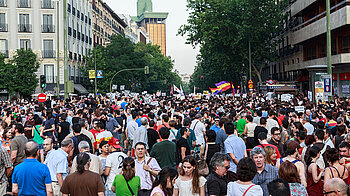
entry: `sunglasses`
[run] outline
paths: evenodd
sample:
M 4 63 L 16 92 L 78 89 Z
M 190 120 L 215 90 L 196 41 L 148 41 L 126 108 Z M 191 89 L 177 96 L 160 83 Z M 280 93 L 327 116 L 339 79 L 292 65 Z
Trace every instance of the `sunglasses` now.
M 325 195 L 329 195 L 327 194 L 336 193 L 340 191 L 335 190 L 337 191 L 327 191 L 329 192 L 323 191 L 324 196 Z

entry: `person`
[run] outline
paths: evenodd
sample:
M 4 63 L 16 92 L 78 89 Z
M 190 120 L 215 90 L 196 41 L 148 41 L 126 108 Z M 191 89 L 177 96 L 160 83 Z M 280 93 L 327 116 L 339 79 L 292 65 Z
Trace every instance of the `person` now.
M 39 149 L 38 143 L 34 141 L 31 141 L 25 144 L 25 153 L 27 157 L 23 162 L 15 167 L 12 177 L 12 193 L 15 195 L 24 195 L 49 196 L 53 196 L 53 191 L 51 183 L 52 183 L 49 170 L 47 166 L 41 163 L 37 160 Z
M 176 127 L 176 121 L 174 120 L 170 120 L 169 123 L 169 129 L 170 133 L 169 140 L 175 142 L 176 142 L 176 137 L 178 130 L 174 127 Z
M 12 164 L 9 153 L 8 153 L 4 147 L 0 147 L 0 195 L 5 195 L 6 193 L 6 189 L 8 185 L 8 177 L 10 177 L 13 169 L 12 166 Z
M 263 196 L 268 196 L 269 192 L 267 186 L 268 183 L 278 178 L 278 170 L 277 168 L 265 163 L 265 155 L 266 155 L 263 149 L 259 147 L 254 147 L 251 152 L 250 156 L 254 161 L 257 168 L 257 173 L 252 181 L 252 183 L 257 184 L 255 185 L 260 185 L 263 191 Z
M 310 116 L 305 115 L 303 119 L 303 125 L 306 130 L 307 130 L 307 135 L 313 135 L 313 134 L 315 130 L 314 126 L 311 124 L 311 121 Z
M 220 117 L 219 116 L 215 116 L 214 119 L 214 124 L 210 127 L 210 131 L 211 130 L 215 131 L 216 134 L 217 132 L 220 128 L 219 124 L 220 120 Z
M 194 157 L 189 155 L 183 159 L 181 167 L 183 168 L 179 170 L 179 177 L 176 179 L 174 187 L 174 196 L 184 195 L 189 196 L 205 196 L 205 184 L 207 180 L 203 177 L 199 175 L 198 166 L 196 161 Z
M 250 196 L 262 196 L 263 192 L 262 188 L 258 185 L 256 185 L 251 182 L 255 176 L 257 172 L 257 170 L 256 166 L 254 162 L 251 158 L 247 157 L 241 159 L 238 163 L 237 168 L 238 181 L 228 183 L 227 194 L 229 196 L 243 196 L 241 195 Z
M 205 159 L 205 160 L 208 166 L 210 163 L 210 161 L 212 157 L 216 152 L 220 152 L 220 147 L 219 145 L 215 143 L 216 139 L 216 134 L 214 130 L 209 129 L 208 131 L 207 129 L 205 136 L 206 140 L 206 144 L 201 145 L 200 152 L 200 157 Z M 206 153 L 206 157 L 204 157 L 205 155 Z M 209 170 L 211 170 L 210 167 Z
M 119 136 L 119 130 L 123 129 L 122 128 L 122 127 L 113 116 L 112 114 L 102 113 L 102 117 L 106 119 L 106 130 L 112 133 L 113 137 L 119 140 L 120 139 Z
M 323 190 L 323 194 L 329 196 L 348 196 L 348 189 L 349 189 L 347 185 L 342 179 L 338 178 L 333 178 L 326 181 L 325 182 Z
M 289 185 L 285 180 L 280 179 L 276 179 L 272 181 L 266 186 L 268 186 L 268 190 L 270 194 L 270 196 L 289 196 L 291 195 Z
M 67 176 L 63 182 L 61 190 L 63 196 L 76 195 L 93 195 L 104 196 L 105 187 L 99 174 L 94 172 L 90 171 L 90 167 L 91 159 L 88 153 L 84 152 L 80 152 L 76 157 L 73 162 L 76 162 L 73 167 L 75 171 Z
M 155 176 L 157 176 L 161 169 L 155 158 L 150 157 L 146 157 L 146 144 L 141 142 L 140 142 L 135 145 L 135 151 L 137 159 L 135 161 L 135 171 L 136 171 L 135 175 L 140 177 L 141 183 L 141 188 L 138 193 L 138 196 L 149 196 L 150 193 L 152 188 L 152 185 L 155 179 Z
M 90 153 L 90 147 L 88 142 L 83 140 L 84 141 L 80 141 L 78 145 L 79 153 L 84 152 L 88 154 L 90 158 L 89 168 L 88 169 L 93 172 L 98 174 L 102 176 L 103 172 L 102 164 L 98 156 L 95 155 Z M 73 160 L 73 161 L 70 172 L 71 174 L 77 171 L 77 165 L 78 161 L 77 160 L 77 156 L 75 156 Z M 73 126 L 75 126 L 74 124 Z
M 323 183 L 322 181 L 323 169 L 319 167 L 316 163 L 320 156 L 320 148 L 316 146 L 311 146 L 309 149 L 309 154 L 305 158 L 307 168 L 307 190 L 310 196 L 313 196 L 322 195 L 322 191 Z
M 61 194 L 60 189 L 63 185 L 63 181 L 68 174 L 68 157 L 72 152 L 74 148 L 73 144 L 73 140 L 70 138 L 65 138 L 61 143 L 61 148 L 58 149 L 51 152 L 47 154 L 44 164 L 48 166 L 50 172 L 52 183 L 54 196 L 62 195 Z
M 345 165 L 341 165 L 339 162 L 340 157 L 339 156 L 338 150 L 334 148 L 331 148 L 326 151 L 327 160 L 328 160 L 331 166 L 326 168 L 324 174 L 324 181 L 327 181 L 328 179 L 335 178 L 339 178 L 343 180 L 344 180 L 345 183 L 348 184 L 349 174 L 349 172 Z
M 139 176 L 135 176 L 135 162 L 133 158 L 131 157 L 127 157 L 123 160 L 122 169 L 122 174 L 120 175 L 116 175 L 112 185 L 111 190 L 117 194 L 115 195 L 130 195 L 129 192 L 132 195 L 137 195 L 137 193 L 141 187 L 140 178 Z
M 338 148 L 339 145 L 343 140 L 344 142 L 346 130 L 346 125 L 337 125 L 336 128 L 337 129 L 335 137 L 334 136 L 333 141 L 335 148 Z
M 176 145 L 172 142 L 168 140 L 169 134 L 170 136 L 170 131 L 165 127 L 159 130 L 160 137 L 162 138 L 162 141 L 154 145 L 150 153 L 150 156 L 155 158 L 157 161 L 160 167 L 163 168 L 167 166 L 171 167 L 175 167 L 176 163 L 175 154 L 176 156 Z
M 5 128 L 5 129 L 2 135 L 3 141 L 2 139 L 3 144 L 2 147 L 4 147 L 8 152 L 10 155 L 10 150 L 11 142 L 14 137 L 14 133 L 12 129 L 9 127 Z
M 106 162 L 107 158 L 110 153 L 109 150 L 109 146 L 108 141 L 105 141 L 105 140 L 100 143 L 101 154 L 98 156 L 101 162 L 102 167 L 103 171 L 105 170 Z
M 27 121 L 26 118 L 23 118 L 23 120 L 26 120 L 24 124 L 24 126 L 25 136 L 28 138 L 26 139 L 31 139 L 33 138 L 32 131 L 32 130 L 35 125 L 35 123 L 34 114 L 31 112 L 30 111 L 27 115 L 27 119 L 28 117 Z
M 132 120 L 127 122 L 127 130 L 125 132 L 126 136 L 125 141 L 125 145 L 124 145 L 128 150 L 128 155 L 131 155 L 132 153 L 132 148 L 134 136 L 136 132 L 137 127 L 138 129 L 138 125 L 136 121 L 136 120 L 138 117 L 138 112 L 134 110 L 131 112 Z
M 43 143 L 44 139 L 41 137 L 43 136 L 42 133 L 42 119 L 38 117 L 34 118 L 35 125 L 32 128 L 32 136 L 33 140 L 37 142 L 39 144 L 39 148 L 42 149 L 43 147 Z
M 10 145 L 10 156 L 14 167 L 15 167 L 19 164 L 22 163 L 25 158 L 25 146 L 28 141 L 26 137 L 24 135 L 24 129 L 22 125 L 20 124 L 14 124 L 13 126 L 13 130 L 15 134 L 15 136 Z
M 39 153 L 40 158 L 39 159 L 41 163 L 44 163 L 46 156 L 53 151 L 53 142 L 52 138 L 46 138 L 43 142 L 43 149 L 40 150 L 40 155 Z
M 258 137 L 259 133 L 263 132 L 264 133 L 267 135 L 268 132 L 266 128 L 264 127 L 266 127 L 266 123 L 267 119 L 265 117 L 261 117 L 259 121 L 260 122 L 259 125 L 256 126 L 254 130 L 254 146 L 260 145 L 259 144 Z
M 246 144 L 246 148 L 249 149 L 253 149 L 251 148 L 255 147 L 254 138 L 254 131 L 257 125 L 258 124 L 253 123 L 253 117 L 251 115 L 247 115 L 246 118 L 248 122 L 247 123 L 245 126 L 243 134 L 246 135 L 247 135 Z
M 150 153 L 152 149 L 153 145 L 159 142 L 160 142 L 160 138 L 159 134 L 154 128 L 155 124 L 154 120 L 150 120 L 149 125 L 147 130 L 147 134 L 148 142 L 147 142 L 149 147 L 148 152 Z
M 276 149 L 270 146 L 265 146 L 264 149 L 266 156 L 266 163 L 270 165 L 275 166 L 276 164 L 277 158 L 277 154 L 275 150 Z
M 121 172 L 123 160 L 128 156 L 124 153 L 119 151 L 123 148 L 119 145 L 119 143 L 118 139 L 112 138 L 108 141 L 108 142 L 110 149 L 110 155 L 108 155 L 106 161 L 106 165 L 104 173 L 105 176 L 107 176 L 106 185 L 106 195 L 114 195 L 111 189 L 114 179 L 115 176 Z
M 242 138 L 238 137 L 234 134 L 234 124 L 231 122 L 226 122 L 224 126 L 225 131 L 228 136 L 224 143 L 225 145 L 225 153 L 229 155 L 231 157 L 230 166 L 230 171 L 235 172 L 236 172 L 237 165 L 240 159 L 247 156 L 246 153 L 246 147 L 244 142 Z
M 267 134 L 270 139 L 271 136 L 271 129 L 274 127 L 279 127 L 279 126 L 278 122 L 274 119 L 276 115 L 276 112 L 274 110 L 270 110 L 268 114 L 268 118 L 269 117 L 266 122 L 266 128 L 268 132 Z
M 296 165 L 296 166 L 298 169 L 299 174 L 301 182 L 301 184 L 307 187 L 307 184 L 305 176 L 305 167 L 303 163 L 297 158 L 300 157 L 299 151 L 300 145 L 295 141 L 289 141 L 286 146 L 287 148 L 286 152 L 285 150 L 286 157 L 282 158 L 279 159 L 276 164 L 276 167 L 279 168 L 280 164 L 281 164 L 285 161 L 289 161 Z
M 55 126 L 55 122 L 54 117 L 52 113 L 52 110 L 50 109 L 49 108 L 46 112 L 46 117 L 45 115 L 46 120 L 44 121 L 43 128 L 43 134 L 45 138 L 49 137 L 53 138 L 54 136 Z
M 188 143 L 190 147 L 191 152 L 192 151 L 196 145 L 196 137 L 194 131 L 190 128 L 191 124 L 191 119 L 188 117 L 184 119 L 183 123 L 183 127 L 185 127 L 189 129 L 191 133 L 189 138 L 187 138 Z M 180 133 L 180 131 L 178 131 L 176 136 L 176 140 L 180 139 L 182 137 Z M 178 130 L 179 130 L 182 128 L 180 127 Z
M 280 166 L 279 171 L 279 178 L 280 178 L 288 182 L 289 184 L 291 195 L 292 196 L 308 196 L 308 193 L 305 187 L 301 184 L 299 183 L 301 182 L 297 168 L 292 162 L 288 161 L 284 161 Z
M 180 133 L 182 137 L 178 140 L 176 142 L 176 147 L 177 163 L 179 163 L 183 161 L 184 157 L 191 154 L 191 151 L 187 141 L 187 138 L 190 136 L 190 132 L 188 128 L 184 127 L 183 126 L 180 130 Z M 165 129 L 164 127 L 163 129 Z
M 213 172 L 208 175 L 206 184 L 207 190 L 207 195 L 215 195 L 222 196 L 227 195 L 227 187 L 228 181 L 226 178 L 227 173 L 230 167 L 230 162 L 231 158 L 226 154 L 220 152 L 216 152 L 213 156 L 210 162 L 210 166 Z
M 70 133 L 71 127 L 69 123 L 69 122 L 66 121 L 67 117 L 67 114 L 63 114 L 59 115 L 59 121 L 60 121 L 57 126 L 58 130 L 58 143 L 61 143 L 66 136 Z
M 219 122 L 220 129 L 218 130 L 216 134 L 217 134 L 216 140 L 215 143 L 219 145 L 221 149 L 221 152 L 224 153 L 225 153 L 225 148 L 224 143 L 228 136 L 227 135 L 224 130 L 224 124 L 229 121 L 229 119 L 225 117 L 222 117 Z
M 202 118 L 202 115 L 199 113 L 195 115 L 195 119 L 192 122 L 190 128 L 191 129 L 194 131 L 196 139 L 196 145 L 200 145 L 205 143 L 204 135 L 206 130 L 205 127 L 204 123 L 201 122 Z
M 246 123 L 247 125 L 246 117 L 246 113 L 242 113 L 240 114 L 240 118 L 237 122 L 237 131 L 239 136 L 241 136 L 243 134 L 245 127 Z
M 281 155 L 284 154 L 284 150 L 283 145 L 281 141 L 281 132 L 280 128 L 276 127 L 272 127 L 274 128 L 271 128 L 271 132 L 272 136 L 270 140 L 269 139 L 268 143 L 277 147 L 279 152 Z
M 78 123 L 74 124 L 73 125 L 73 132 L 75 136 L 72 138 L 74 145 L 73 157 L 74 157 L 79 153 L 79 149 L 78 145 L 81 141 L 85 141 L 88 142 L 90 151 L 91 153 L 93 152 L 92 149 L 93 148 L 92 144 L 90 140 L 86 135 L 82 134 L 81 133 L 81 125 Z
M 273 147 L 274 148 L 277 155 L 276 159 L 277 157 L 277 159 L 281 158 L 281 155 L 277 147 L 278 146 L 272 145 L 274 144 L 269 144 L 267 141 L 267 137 L 266 133 L 259 133 L 258 137 L 259 145 L 256 146 L 260 147 L 264 149 L 267 146 Z M 273 127 L 272 130 L 276 128 L 274 127 Z
M 172 196 L 173 194 L 173 187 L 178 176 L 178 174 L 177 170 L 171 167 L 164 167 L 159 173 L 159 177 L 157 178 L 153 184 L 152 190 L 150 194 L 150 196 Z
M 147 131 L 146 126 L 147 128 L 148 121 L 146 117 L 142 117 L 140 121 L 141 122 L 141 126 L 137 128 L 135 133 L 134 135 L 133 144 L 132 148 L 135 149 L 135 147 L 136 143 L 141 142 L 145 144 L 146 144 L 146 149 L 148 149 L 148 143 L 147 145 L 148 140 L 147 135 Z

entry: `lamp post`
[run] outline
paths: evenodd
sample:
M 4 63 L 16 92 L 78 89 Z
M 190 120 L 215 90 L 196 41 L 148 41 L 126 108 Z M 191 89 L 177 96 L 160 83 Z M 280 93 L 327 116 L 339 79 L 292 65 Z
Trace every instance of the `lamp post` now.
M 332 71 L 331 54 L 331 37 L 330 20 L 330 0 L 326 0 L 326 28 L 327 32 L 326 36 L 327 38 L 327 73 L 331 76 L 330 78 L 331 86 L 333 86 L 332 81 Z M 331 88 L 331 93 L 333 93 L 332 89 Z
M 56 41 L 57 49 L 57 79 L 56 77 L 57 89 L 56 87 L 57 96 L 59 99 L 60 89 L 60 76 L 59 78 L 60 70 L 60 47 L 59 49 L 60 34 L 59 29 L 60 31 L 59 24 L 59 4 L 60 0 L 54 0 L 52 1 L 57 3 L 57 20 L 56 18 L 57 31 L 56 35 L 57 37 Z
M 68 78 L 67 61 L 67 10 L 67 5 L 66 1 L 68 0 L 63 0 L 63 12 L 64 18 L 63 16 L 64 32 L 64 98 L 67 99 L 68 97 Z

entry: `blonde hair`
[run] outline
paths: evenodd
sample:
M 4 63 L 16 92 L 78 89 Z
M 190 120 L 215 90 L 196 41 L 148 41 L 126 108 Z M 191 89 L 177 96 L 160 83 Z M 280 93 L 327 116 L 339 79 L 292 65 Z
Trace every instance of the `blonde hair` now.
M 275 153 L 276 152 L 274 148 L 270 146 L 266 146 L 265 148 L 264 146 L 264 150 L 266 154 L 265 157 L 266 163 L 272 165 L 274 164 L 271 159 L 271 155 Z

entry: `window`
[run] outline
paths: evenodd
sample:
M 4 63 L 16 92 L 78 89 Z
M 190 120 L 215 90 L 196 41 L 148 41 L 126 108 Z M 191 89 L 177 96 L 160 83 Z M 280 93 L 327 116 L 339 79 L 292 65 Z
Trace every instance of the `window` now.
M 6 7 L 7 5 L 7 0 L 0 0 L 0 7 Z
M 54 83 L 54 65 L 44 65 L 44 74 L 46 77 L 46 82 L 49 83 Z
M 43 15 L 43 19 L 42 32 L 45 33 L 52 33 L 54 32 L 53 17 L 51 14 L 45 14 Z
M 21 8 L 30 8 L 30 0 L 18 0 L 18 7 Z
M 53 7 L 52 0 L 42 0 L 42 8 L 45 9 L 53 9 Z
M 29 39 L 20 39 L 20 47 L 22 50 L 22 48 L 26 50 L 27 50 L 31 48 L 31 40 Z
M 7 25 L 5 17 L 5 13 L 0 13 L 0 32 L 7 32 L 8 31 L 7 26 Z
M 29 14 L 19 14 L 19 32 L 31 32 L 31 27 L 29 23 Z
M 349 51 L 349 35 L 347 36 L 342 37 L 341 42 L 342 49 L 342 53 L 348 53 Z
M 5 55 L 8 59 L 8 40 L 4 39 L 0 39 L 0 52 L 4 54 L 5 54 Z
M 53 42 L 53 40 L 44 40 L 43 54 L 43 58 L 54 58 Z

